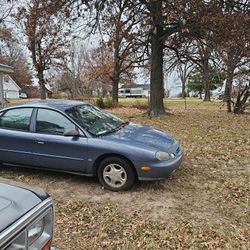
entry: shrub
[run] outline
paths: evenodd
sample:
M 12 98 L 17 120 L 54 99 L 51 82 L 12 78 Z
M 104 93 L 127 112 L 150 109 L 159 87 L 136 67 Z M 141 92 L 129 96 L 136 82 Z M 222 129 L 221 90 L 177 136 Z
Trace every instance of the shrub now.
M 112 99 L 110 97 L 106 97 L 104 102 L 104 106 L 107 108 L 109 108 L 113 107 Z
M 131 107 L 139 109 L 144 110 L 148 108 L 148 103 L 143 100 L 140 100 L 136 99 L 132 105 L 131 106 Z
M 95 105 L 100 108 L 104 108 L 105 106 L 104 102 L 102 97 L 98 97 L 96 100 Z

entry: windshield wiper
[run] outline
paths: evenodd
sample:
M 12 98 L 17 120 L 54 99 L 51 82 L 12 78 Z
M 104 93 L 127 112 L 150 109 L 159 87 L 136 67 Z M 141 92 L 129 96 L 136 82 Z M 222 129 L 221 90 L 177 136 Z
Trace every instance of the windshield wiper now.
M 122 122 L 119 126 L 114 129 L 116 131 L 117 131 L 129 124 L 129 123 L 127 120 L 126 122 Z
M 124 122 L 120 124 L 120 125 L 115 128 L 110 130 L 111 131 L 107 131 L 98 135 L 99 136 L 103 136 L 114 133 L 118 131 L 122 128 L 129 124 L 128 120 L 127 122 Z

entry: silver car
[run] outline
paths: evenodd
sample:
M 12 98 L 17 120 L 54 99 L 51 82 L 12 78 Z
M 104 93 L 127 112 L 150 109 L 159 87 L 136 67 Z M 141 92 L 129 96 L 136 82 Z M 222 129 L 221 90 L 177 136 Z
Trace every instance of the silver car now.
M 0 250 L 30 250 L 34 249 L 39 250 L 55 250 L 59 248 L 52 247 L 52 245 L 54 222 L 54 208 L 52 198 L 42 190 L 35 188 L 33 188 L 14 183 L 6 183 L 0 180 Z

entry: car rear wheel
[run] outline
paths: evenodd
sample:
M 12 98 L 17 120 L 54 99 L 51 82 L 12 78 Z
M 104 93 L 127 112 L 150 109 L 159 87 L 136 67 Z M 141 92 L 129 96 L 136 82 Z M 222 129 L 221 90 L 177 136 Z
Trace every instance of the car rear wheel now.
M 136 179 L 136 176 L 133 167 L 130 163 L 125 160 L 121 158 L 115 157 L 111 157 L 103 160 L 100 164 L 98 170 L 98 178 L 100 182 L 103 186 L 109 190 L 114 191 L 122 191 L 130 189 L 134 184 Z

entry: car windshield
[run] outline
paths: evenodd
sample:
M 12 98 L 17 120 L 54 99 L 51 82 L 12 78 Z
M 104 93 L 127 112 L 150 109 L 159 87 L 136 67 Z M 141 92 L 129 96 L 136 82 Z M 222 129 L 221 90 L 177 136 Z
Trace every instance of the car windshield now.
M 73 107 L 68 110 L 65 112 L 83 128 L 88 132 L 95 136 L 99 136 L 115 132 L 116 131 L 126 124 L 123 120 L 94 106 L 86 104 L 85 105 L 81 105 Z

